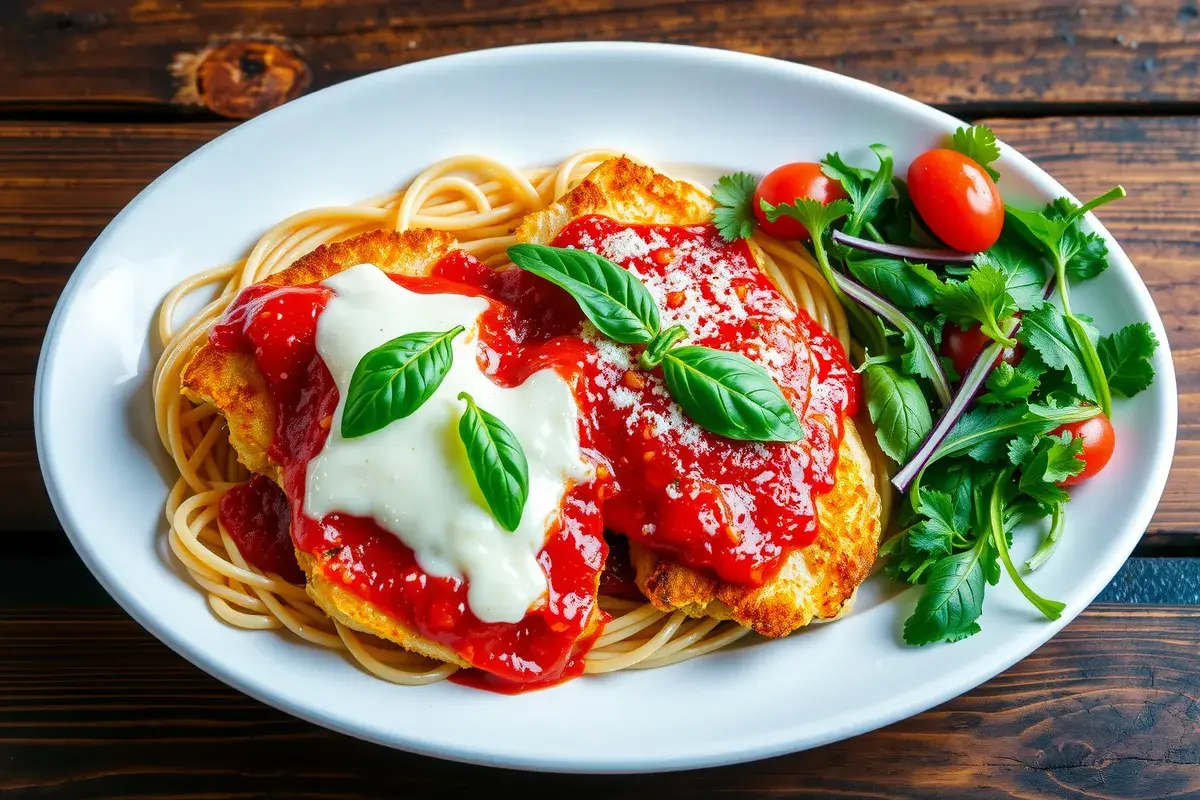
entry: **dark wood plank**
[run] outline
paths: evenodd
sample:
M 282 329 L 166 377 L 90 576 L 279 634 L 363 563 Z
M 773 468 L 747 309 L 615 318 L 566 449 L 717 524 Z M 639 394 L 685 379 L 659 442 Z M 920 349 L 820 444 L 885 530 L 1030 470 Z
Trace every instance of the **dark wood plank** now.
M 202 797 L 217 796 L 402 797 L 486 790 L 580 797 L 724 796 L 734 791 L 748 795 L 859 798 L 1035 798 L 1155 798 L 1200 796 L 1200 608 L 1097 605 L 1032 656 L 973 692 L 917 717 L 840 744 L 754 764 L 661 776 L 615 777 L 540 776 L 457 765 L 405 755 L 320 730 L 252 701 L 191 667 L 118 612 L 57 609 L 0 612 L 0 792 L 13 800 L 43 796 Z
M 151 125 L 0 124 L 0 488 L 6 513 L 0 519 L 0 531 L 53 530 L 57 525 L 44 494 L 34 452 L 31 403 L 34 371 L 44 329 L 62 286 L 87 247 L 111 217 L 147 183 L 174 162 L 229 126 L 222 124 Z M 1140 268 L 1165 318 L 1179 374 L 1181 397 L 1180 443 L 1169 488 L 1150 529 L 1151 534 L 1179 534 L 1194 542 L 1200 531 L 1197 499 L 1200 495 L 1200 280 L 1194 267 L 1200 254 L 1197 219 L 1200 214 L 1200 172 L 1195 168 L 1200 150 L 1200 118 L 1095 118 L 988 120 L 1005 140 L 1033 157 L 1079 195 L 1091 196 L 1120 179 L 1132 196 L 1104 209 L 1102 217 Z
M 257 34 L 281 37 L 299 52 L 312 74 L 312 88 L 320 88 L 374 70 L 446 54 L 500 45 L 579 40 L 641 40 L 704 45 L 770 55 L 839 71 L 954 109 L 1008 106 L 1017 103 L 1196 103 L 1200 86 L 1195 46 L 1200 27 L 1195 0 L 1096 0 L 1084 4 L 1071 0 L 1016 0 L 994 3 L 935 0 L 917 3 L 805 3 L 771 0 L 688 3 L 677 0 L 523 0 L 516 2 L 457 0 L 401 4 L 380 0 L 295 4 L 263 1 L 180 3 L 170 0 L 41 0 L 0 4 L 0 109 L 166 109 L 177 89 L 167 66 L 227 36 Z

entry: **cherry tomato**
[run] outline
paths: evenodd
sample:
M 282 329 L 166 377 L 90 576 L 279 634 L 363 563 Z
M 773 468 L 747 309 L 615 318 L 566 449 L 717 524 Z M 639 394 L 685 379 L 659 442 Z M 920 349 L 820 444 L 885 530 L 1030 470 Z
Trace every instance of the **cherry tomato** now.
M 961 377 L 965 375 L 983 349 L 992 343 L 991 339 L 982 332 L 978 324 L 965 331 L 953 323 L 948 323 L 943 331 L 941 354 L 950 359 L 955 370 Z M 994 363 L 997 365 L 1002 361 L 1014 366 L 1020 361 L 1025 352 L 1024 346 L 1018 343 L 1015 347 L 1005 347 Z
M 915 208 L 923 221 L 934 234 L 949 247 L 966 252 L 978 252 L 990 248 L 999 239 L 1004 219 L 1004 207 L 1000 193 L 987 172 L 975 161 L 955 151 L 944 149 L 936 149 L 923 154 L 913 161 L 907 173 L 908 190 Z
M 840 183 L 824 175 L 819 164 L 812 162 L 796 162 L 783 165 L 770 172 L 760 182 L 753 197 L 753 211 L 762 230 L 769 235 L 782 239 L 809 239 L 809 233 L 799 221 L 789 217 L 780 217 L 776 222 L 770 222 L 762 208 L 760 201 L 764 200 L 773 205 L 791 203 L 800 198 L 809 198 L 825 204 L 848 197 Z
M 1060 435 L 1064 432 L 1070 432 L 1073 438 L 1081 439 L 1083 443 L 1081 458 L 1086 463 L 1083 471 L 1060 482 L 1062 486 L 1075 485 L 1093 476 L 1102 470 L 1111 459 L 1115 446 L 1115 434 L 1112 424 L 1102 412 L 1091 418 L 1080 422 L 1063 424 L 1052 432 L 1056 435 Z

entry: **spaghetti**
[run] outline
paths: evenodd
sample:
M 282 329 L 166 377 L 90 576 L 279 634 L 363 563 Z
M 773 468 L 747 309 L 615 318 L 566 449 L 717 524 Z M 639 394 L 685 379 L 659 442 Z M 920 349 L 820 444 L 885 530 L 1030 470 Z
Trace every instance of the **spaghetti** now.
M 156 332 L 164 349 L 152 378 L 158 435 L 179 472 L 166 504 L 169 546 L 189 575 L 205 592 L 211 609 L 228 624 L 247 629 L 286 629 L 313 645 L 345 651 L 369 673 L 396 684 L 419 685 L 441 680 L 459 669 L 350 629 L 325 615 L 302 588 L 248 563 L 218 518 L 219 503 L 226 491 L 250 478 L 230 443 L 224 420 L 211 405 L 195 405 L 180 393 L 181 375 L 190 357 L 240 290 L 281 270 L 319 246 L 373 230 L 427 228 L 453 233 L 462 247 L 491 268 L 507 264 L 506 248 L 516 242 L 511 232 L 527 214 L 544 209 L 567 192 L 601 162 L 619 153 L 587 150 L 549 169 L 518 170 L 481 156 L 452 157 L 430 166 L 404 190 L 349 206 L 312 209 L 291 216 L 267 232 L 244 259 L 188 278 L 169 293 L 160 310 Z M 664 666 L 718 650 L 751 631 L 734 623 L 659 610 L 648 602 L 601 596 L 601 608 L 611 616 L 586 658 L 585 673 Z M 757 260 L 782 293 L 837 338 L 849 353 L 859 349 L 850 339 L 845 313 L 805 250 L 759 233 L 751 240 Z M 865 436 L 886 520 L 889 506 L 887 467 L 871 436 Z M 185 297 L 216 286 L 217 296 L 190 318 L 177 322 L 177 309 Z

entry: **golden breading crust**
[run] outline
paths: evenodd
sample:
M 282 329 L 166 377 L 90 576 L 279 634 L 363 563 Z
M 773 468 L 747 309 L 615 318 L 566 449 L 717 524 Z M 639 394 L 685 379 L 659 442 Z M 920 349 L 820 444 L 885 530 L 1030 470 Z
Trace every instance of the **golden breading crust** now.
M 709 221 L 713 206 L 711 198 L 691 185 L 671 179 L 627 158 L 608 160 L 596 168 L 579 184 L 557 202 L 541 212 L 528 215 L 515 232 L 518 241 L 548 243 L 573 219 L 590 214 L 603 214 L 629 224 L 699 224 Z
M 281 483 L 280 469 L 267 456 L 275 430 L 274 411 L 266 385 L 251 355 L 225 352 L 206 344 L 198 350 L 184 370 L 182 392 L 196 403 L 211 402 L 227 419 L 231 441 L 242 464 Z M 360 263 L 371 263 L 391 274 L 425 275 L 456 242 L 450 234 L 426 230 L 402 232 L 374 231 L 334 244 L 324 245 L 263 282 L 282 286 L 316 283 Z M 306 590 L 316 604 L 342 625 L 392 641 L 411 651 L 436 659 L 466 667 L 470 665 L 447 647 L 423 637 L 370 602 L 365 601 L 324 576 L 323 554 L 312 555 L 296 550 L 297 561 L 306 574 Z
M 846 609 L 857 588 L 867 576 L 877 554 L 881 509 L 871 463 L 853 421 L 845 420 L 846 434 L 840 449 L 834 489 L 816 501 L 821 533 L 814 544 L 790 555 L 779 573 L 758 589 L 721 582 L 675 562 L 657 557 L 652 551 L 632 541 L 630 548 L 637 586 L 659 609 L 732 620 L 768 636 L 781 636 L 809 623 L 813 619 L 834 619 Z M 516 231 L 517 240 L 549 243 L 572 219 L 589 214 L 602 214 L 629 224 L 697 224 L 709 221 L 714 201 L 694 186 L 667 177 L 624 157 L 604 162 L 558 202 L 542 212 L 528 216 Z M 751 251 L 761 266 L 763 253 L 752 245 Z
M 227 418 L 231 441 L 242 463 L 253 472 L 266 475 L 281 483 L 280 468 L 269 460 L 267 452 L 273 440 L 275 428 L 274 410 L 265 383 L 251 355 L 219 350 L 206 344 L 196 351 L 182 373 L 182 393 L 195 403 L 212 403 Z M 263 283 L 284 286 L 316 283 L 357 264 L 371 263 L 388 273 L 425 275 L 456 241 L 450 234 L 423 229 L 403 232 L 374 231 L 340 242 L 320 247 L 283 270 L 265 279 Z
M 725 582 L 656 555 L 645 547 L 631 541 L 630 552 L 637 585 L 660 610 L 681 610 L 693 617 L 705 616 L 733 620 L 767 637 L 783 636 L 818 619 L 831 621 L 849 609 L 855 590 L 868 575 L 877 554 L 881 509 L 869 458 L 852 420 L 845 420 L 846 432 L 840 447 L 833 490 L 815 500 L 820 531 L 816 543 L 790 554 L 777 575 L 761 587 L 753 588 Z

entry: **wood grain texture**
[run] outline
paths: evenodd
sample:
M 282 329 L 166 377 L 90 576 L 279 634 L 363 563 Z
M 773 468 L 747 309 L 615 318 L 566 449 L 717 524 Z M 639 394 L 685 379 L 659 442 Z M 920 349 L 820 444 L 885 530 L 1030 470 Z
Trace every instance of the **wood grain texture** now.
M 366 798 L 511 792 L 563 797 L 774 796 L 861 798 L 1118 798 L 1122 799 L 1200 797 L 1200 608 L 1095 605 L 1031 657 L 972 692 L 920 716 L 846 742 L 753 764 L 669 775 L 626 777 L 542 776 L 478 768 L 409 756 L 318 729 L 266 707 L 222 685 L 179 658 L 118 611 L 57 609 L 0 612 L 0 792 L 9 800 L 50 796 L 179 797 L 250 796 Z
M 181 157 L 229 127 L 225 124 L 135 125 L 26 124 L 0 124 L 0 488 L 5 513 L 0 519 L 0 531 L 38 531 L 58 527 L 43 490 L 34 450 L 31 403 L 34 372 L 44 330 L 55 301 L 76 263 L 101 229 L 142 187 Z M 1149 531 L 1154 534 L 1200 535 L 1200 326 L 1200 174 L 1200 118 L 1097 118 L 988 120 L 1002 138 L 1040 163 L 1078 195 L 1092 196 L 1120 179 L 1132 196 L 1103 209 L 1102 218 L 1124 246 L 1146 280 L 1165 319 L 1179 375 L 1181 398 L 1180 442 L 1169 488 Z
M 419 4 L 369 0 L 297 4 L 264 0 L 180 3 L 175 0 L 33 0 L 27 3 L 0 3 L 0 109 L 166 108 L 177 90 L 167 65 L 217 39 L 235 34 L 267 34 L 283 37 L 299 46 L 313 74 L 314 90 L 377 69 L 447 54 L 501 45 L 580 40 L 632 40 L 693 44 L 763 54 L 832 69 L 955 109 L 1005 106 L 1018 103 L 1197 103 L 1200 78 L 1196 49 L 1200 36 L 1200 19 L 1195 0 L 1014 0 L 998 3 L 927 0 L 923 2 L 794 2 L 787 0 L 684 2 L 677 0 L 520 0 L 436 0 Z

